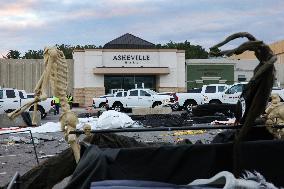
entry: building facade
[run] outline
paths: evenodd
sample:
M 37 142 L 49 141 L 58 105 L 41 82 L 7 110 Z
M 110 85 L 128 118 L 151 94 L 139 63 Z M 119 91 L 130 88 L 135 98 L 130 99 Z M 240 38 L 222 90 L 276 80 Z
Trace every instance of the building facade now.
M 149 88 L 159 92 L 172 91 L 177 91 L 181 92 L 186 91 L 185 80 L 185 51 L 174 49 L 156 49 L 154 44 L 146 41 L 130 34 L 126 34 L 109 42 L 101 49 L 95 49 L 75 50 L 73 54 L 74 64 L 74 99 L 81 105 L 91 105 L 93 97 L 115 92 L 118 90 L 126 90 L 139 87 Z
M 207 84 L 216 84 L 221 83 L 232 84 L 238 82 L 249 81 L 253 75 L 254 68 L 258 65 L 258 61 L 254 59 L 248 60 L 231 59 L 223 58 L 214 58 L 210 59 L 186 59 L 186 77 L 187 89 L 196 88 L 200 87 Z
M 157 49 L 153 44 L 130 34 L 126 34 L 109 42 L 101 49 L 74 50 L 73 60 L 67 60 L 69 68 L 69 79 L 68 92 L 73 94 L 75 103 L 79 103 L 80 106 L 91 105 L 93 97 L 114 92 L 121 89 L 125 90 L 143 86 L 161 92 L 169 91 L 184 92 L 188 89 L 203 86 L 201 85 L 212 83 L 224 83 L 231 84 L 235 82 L 245 81 L 249 81 L 253 74 L 253 70 L 257 66 L 258 62 L 253 53 L 247 52 L 237 56 L 230 57 L 230 59 L 219 58 L 213 59 L 189 59 L 185 60 L 185 51 L 174 49 Z M 44 64 L 43 59 L 0 59 L 0 87 L 9 87 L 26 90 L 28 92 L 32 92 L 42 73 L 44 68 Z M 275 64 L 277 83 L 284 88 L 284 41 L 280 41 L 269 45 L 278 58 Z M 48 89 L 48 96 L 52 95 L 50 89 Z
M 284 86 L 284 40 L 283 40 L 270 44 L 269 46 L 273 52 L 277 57 L 277 60 L 274 65 L 275 65 L 276 71 L 276 80 L 275 82 L 283 88 Z M 258 63 L 258 61 L 255 56 L 254 53 L 255 52 L 247 51 L 243 53 L 242 54 L 230 57 L 231 59 L 235 60 L 239 60 L 243 62 L 252 62 L 254 61 Z M 246 64 L 248 65 L 242 65 L 245 66 L 250 66 L 250 64 Z M 254 68 L 256 66 L 255 64 Z

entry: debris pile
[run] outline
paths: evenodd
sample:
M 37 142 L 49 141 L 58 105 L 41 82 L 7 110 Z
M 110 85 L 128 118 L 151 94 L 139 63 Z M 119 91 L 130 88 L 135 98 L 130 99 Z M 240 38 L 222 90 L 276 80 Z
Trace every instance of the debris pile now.
M 152 114 L 140 116 L 132 115 L 131 118 L 136 121 L 138 121 L 143 125 L 146 127 L 173 127 L 190 126 L 193 124 L 192 120 L 187 113 L 184 113 L 180 114 Z
M 234 118 L 228 118 L 228 119 L 224 121 L 216 120 L 212 121 L 211 124 L 212 125 L 229 125 L 233 126 L 235 123 L 236 119 Z

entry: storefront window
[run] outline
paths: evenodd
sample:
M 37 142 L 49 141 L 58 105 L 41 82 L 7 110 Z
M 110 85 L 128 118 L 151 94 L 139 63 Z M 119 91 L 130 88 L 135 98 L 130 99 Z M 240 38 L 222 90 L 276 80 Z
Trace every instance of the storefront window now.
M 126 77 L 122 77 L 123 82 L 122 87 L 124 90 L 127 90 L 135 88 L 135 85 L 134 76 L 124 76 Z
M 140 88 L 142 87 L 142 83 L 144 83 L 144 88 L 153 89 L 151 90 L 156 90 L 156 76 L 149 75 L 137 76 L 133 75 L 123 76 L 116 75 L 118 76 L 111 76 L 105 75 L 104 78 L 105 92 L 106 94 L 113 93 L 111 92 L 115 90 L 113 89 L 122 89 L 127 90 L 135 88 L 135 84 L 137 84 L 137 87 Z

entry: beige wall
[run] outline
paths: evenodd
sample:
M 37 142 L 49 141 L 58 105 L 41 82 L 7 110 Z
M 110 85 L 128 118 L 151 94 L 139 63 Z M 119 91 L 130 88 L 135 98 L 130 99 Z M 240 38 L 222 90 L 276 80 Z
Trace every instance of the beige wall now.
M 279 82 L 281 87 L 284 87 L 284 40 L 283 40 L 276 42 L 269 45 L 271 49 L 277 57 L 277 60 L 275 64 L 277 82 Z M 253 52 L 245 52 L 242 54 L 230 57 L 231 59 L 250 60 L 257 60 Z M 256 65 L 252 68 L 254 69 Z M 244 66 L 243 64 L 242 68 Z
M 74 101 L 75 103 L 79 103 L 80 106 L 91 106 L 92 104 L 92 98 L 96 96 L 99 96 L 104 95 L 105 91 L 105 88 L 103 87 L 87 87 L 85 88 L 74 88 Z
M 284 40 L 283 40 L 276 42 L 269 45 L 269 46 L 273 52 L 273 53 L 277 55 L 278 61 L 277 59 L 277 63 L 284 63 Z M 235 55 L 231 57 L 234 59 L 256 59 L 255 54 L 254 56 L 254 52 L 248 51 L 245 52 L 239 55 Z
M 159 86 L 164 87 L 185 87 L 185 74 L 179 74 L 181 73 L 185 73 L 185 52 L 174 49 L 87 49 L 85 50 L 75 50 L 73 55 L 74 61 L 74 67 L 76 71 L 76 75 L 74 77 L 74 88 L 91 87 L 104 87 L 104 76 L 100 74 L 93 73 L 93 69 L 100 67 L 110 68 L 117 67 L 121 68 L 136 67 L 141 67 L 148 68 L 155 67 L 157 68 L 162 67 L 170 69 L 170 74 L 167 74 L 159 76 Z M 149 56 L 149 60 L 144 60 L 138 61 L 134 64 L 130 63 L 125 64 L 125 61 L 119 60 L 114 60 L 114 56 L 122 55 L 123 54 L 132 55 Z M 127 70 L 130 75 L 129 70 Z M 123 74 L 124 72 L 120 73 Z
M 43 72 L 44 68 L 44 64 L 43 59 L 0 59 L 0 85 L 1 87 L 21 89 L 21 90 L 25 90 L 28 92 L 33 92 L 33 91 Z M 67 62 L 69 66 L 69 80 L 68 93 L 72 93 L 73 91 L 73 84 L 74 86 L 73 77 L 74 68 L 73 66 L 74 61 L 70 59 Z M 49 86 L 47 92 L 48 96 L 52 96 L 51 92 Z
M 158 87 L 158 91 L 161 92 L 186 92 L 186 88 L 184 87 L 178 88 L 180 87 Z
M 135 74 L 139 75 L 150 74 L 156 75 L 156 86 L 159 91 L 168 91 L 185 92 L 185 51 L 181 51 L 176 49 L 86 49 L 84 50 L 75 50 L 73 54 L 74 62 L 74 87 L 75 95 L 74 102 L 77 98 L 79 104 L 85 106 L 91 105 L 92 101 L 92 97 L 97 97 L 104 94 L 104 74 L 122 74 L 120 75 Z M 132 57 L 132 58 L 126 61 L 115 57 L 123 56 L 121 55 Z M 136 56 L 145 57 L 138 60 L 134 58 Z

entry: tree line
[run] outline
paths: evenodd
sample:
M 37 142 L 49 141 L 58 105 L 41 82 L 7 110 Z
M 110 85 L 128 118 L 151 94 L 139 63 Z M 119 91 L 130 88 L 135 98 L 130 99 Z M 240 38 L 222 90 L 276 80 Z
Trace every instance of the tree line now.
M 21 56 L 21 53 L 17 50 L 9 50 L 8 53 L 2 58 L 9 59 L 43 59 L 43 50 L 28 50 L 28 52 L 25 52 L 23 56 Z M 72 53 L 74 49 L 87 49 L 102 48 L 101 46 L 97 47 L 94 45 L 86 45 L 82 46 L 78 45 L 74 46 L 62 44 L 60 45 L 56 44 L 55 46 L 64 53 L 66 59 L 73 59 L 73 55 Z
M 185 58 L 188 59 L 205 59 L 209 57 L 209 54 L 202 46 L 198 45 L 193 45 L 189 42 L 186 40 L 185 42 L 181 42 L 177 43 L 171 41 L 163 45 L 159 44 L 156 45 L 156 48 L 161 49 L 172 49 L 185 50 Z M 25 52 L 23 56 L 21 56 L 21 53 L 17 50 L 9 50 L 9 52 L 2 58 L 11 59 L 43 59 L 43 50 L 28 50 L 28 52 Z M 56 44 L 56 47 L 64 53 L 66 59 L 73 59 L 73 55 L 72 53 L 74 49 L 89 49 L 102 48 L 102 46 L 90 45 L 83 45 L 85 46 L 78 45 L 74 46 L 62 44 L 60 45 Z M 214 49 L 215 52 L 215 50 L 219 51 L 218 49 Z

